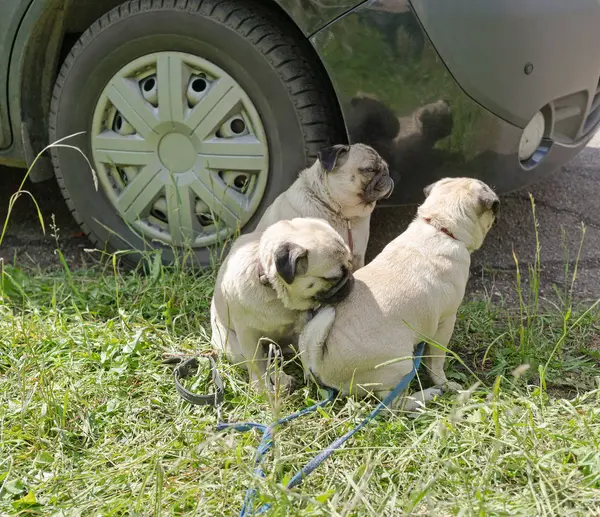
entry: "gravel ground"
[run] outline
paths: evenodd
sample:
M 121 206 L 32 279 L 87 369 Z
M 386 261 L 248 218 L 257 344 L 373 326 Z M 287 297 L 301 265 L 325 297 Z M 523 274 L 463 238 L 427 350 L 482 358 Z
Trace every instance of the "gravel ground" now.
M 485 293 L 494 297 L 512 298 L 514 293 L 515 266 L 513 249 L 523 269 L 535 259 L 535 235 L 529 197 L 529 191 L 535 196 L 542 258 L 542 292 L 547 295 L 556 287 L 561 288 L 565 286 L 565 263 L 573 267 L 580 242 L 582 222 L 587 228 L 576 286 L 577 296 L 582 299 L 600 299 L 600 133 L 578 157 L 551 177 L 526 189 L 503 197 L 499 222 L 489 235 L 483 248 L 474 254 L 472 273 L 469 289 L 470 293 Z M 26 186 L 39 202 L 47 227 L 44 236 L 32 202 L 27 196 L 21 197 L 15 205 L 0 252 L 0 257 L 9 262 L 15 261 L 20 264 L 45 268 L 57 266 L 55 233 L 51 227 L 53 213 L 60 247 L 72 267 L 85 266 L 89 261 L 85 249 L 90 246 L 70 216 L 54 180 L 40 184 Z M 382 209 L 377 211 L 373 219 L 370 252 L 371 257 L 380 251 L 387 242 L 403 231 L 414 215 L 414 206 L 395 209 Z M 17 190 L 24 171 L 0 167 L 0 205 L 4 216 L 11 194 Z

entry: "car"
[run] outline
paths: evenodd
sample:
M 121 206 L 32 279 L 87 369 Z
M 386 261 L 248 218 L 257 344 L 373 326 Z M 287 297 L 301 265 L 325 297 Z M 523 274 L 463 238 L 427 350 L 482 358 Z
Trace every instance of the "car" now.
M 595 0 L 505 0 L 501 2 L 414 0 L 4 0 L 0 8 L 0 163 L 28 167 L 49 144 L 53 144 L 29 172 L 35 183 L 55 175 L 75 219 L 96 246 L 136 259 L 157 249 L 166 263 L 187 252 L 198 264 L 208 264 L 232 236 L 252 229 L 267 206 L 292 183 L 299 171 L 315 160 L 320 147 L 356 141 L 374 146 L 388 162 L 396 183 L 395 194 L 381 205 L 395 206 L 419 201 L 424 186 L 444 176 L 470 176 L 482 179 L 502 193 L 516 189 L 547 175 L 577 154 L 592 137 L 600 121 L 600 4 Z

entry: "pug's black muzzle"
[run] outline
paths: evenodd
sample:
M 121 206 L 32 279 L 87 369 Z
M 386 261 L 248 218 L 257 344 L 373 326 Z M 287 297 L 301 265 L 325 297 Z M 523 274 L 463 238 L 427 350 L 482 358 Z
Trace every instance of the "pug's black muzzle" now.
M 319 303 L 334 304 L 341 302 L 349 295 L 353 288 L 354 284 L 354 278 L 351 272 L 348 272 L 345 276 L 340 279 L 337 283 L 328 290 L 322 293 L 319 293 L 315 298 Z
M 380 181 L 382 191 L 386 192 L 382 198 L 383 199 L 388 199 L 392 194 L 394 190 L 395 184 L 392 178 L 388 176 L 387 176 Z
M 382 174 L 377 176 L 368 184 L 363 193 L 362 197 L 365 202 L 370 203 L 389 198 L 392 194 L 394 189 L 394 180 L 387 174 Z

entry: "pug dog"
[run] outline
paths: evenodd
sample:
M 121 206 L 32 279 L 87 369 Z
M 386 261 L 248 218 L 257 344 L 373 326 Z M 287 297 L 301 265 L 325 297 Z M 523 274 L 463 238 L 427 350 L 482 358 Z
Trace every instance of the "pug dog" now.
M 416 345 L 426 337 L 447 348 L 454 328 L 457 311 L 463 299 L 469 274 L 471 253 L 480 248 L 498 213 L 499 199 L 491 188 L 479 180 L 468 178 L 445 178 L 424 189 L 426 200 L 419 208 L 416 217 L 407 230 L 390 243 L 374 260 L 356 273 L 354 289 L 348 298 L 334 308 L 322 308 L 307 325 L 300 336 L 298 345 L 305 372 L 325 385 L 339 389 L 345 394 L 356 393 L 362 396 L 371 391 L 380 397 L 386 396 L 412 368 L 411 358 Z M 444 371 L 445 352 L 428 344 L 423 355 L 423 362 L 433 383 L 431 389 L 416 393 L 406 408 L 410 410 L 448 389 L 460 389 L 459 385 L 449 382 Z
M 262 392 L 267 386 L 264 382 L 267 369 L 267 346 L 263 346 L 262 337 L 277 342 L 294 343 L 299 319 L 305 312 L 324 304 L 334 304 L 345 298 L 352 288 L 351 253 L 341 236 L 324 220 L 312 218 L 297 218 L 277 222 L 262 232 L 256 232 L 238 237 L 218 273 L 211 307 L 212 347 L 224 352 L 235 363 L 246 364 L 252 384 Z M 281 385 L 288 390 L 293 387 L 293 378 L 282 373 Z
M 364 265 L 370 229 L 370 217 L 378 200 L 390 197 L 393 191 L 394 182 L 389 175 L 388 165 L 373 148 L 362 144 L 338 145 L 321 149 L 313 166 L 301 172 L 298 178 L 290 188 L 281 194 L 265 212 L 256 229 L 261 230 L 277 221 L 297 217 L 315 217 L 325 219 L 344 239 L 353 253 L 353 267 L 355 271 Z

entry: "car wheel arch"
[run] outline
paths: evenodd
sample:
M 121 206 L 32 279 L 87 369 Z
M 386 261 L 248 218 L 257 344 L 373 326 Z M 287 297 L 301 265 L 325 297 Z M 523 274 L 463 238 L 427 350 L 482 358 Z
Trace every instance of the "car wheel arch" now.
M 33 0 L 23 20 L 15 42 L 11 64 L 11 95 L 16 101 L 10 111 L 19 111 L 12 117 L 15 134 L 20 136 L 23 157 L 29 167 L 37 156 L 48 144 L 48 117 L 54 81 L 64 59 L 82 32 L 95 21 L 111 10 L 125 3 L 123 0 L 102 0 L 84 4 L 71 0 Z M 288 24 L 290 29 L 298 32 L 306 42 L 306 46 L 314 57 L 314 65 L 327 81 L 331 100 L 335 105 L 339 124 L 343 127 L 344 121 L 341 108 L 333 85 L 320 57 L 297 22 L 278 0 L 266 0 L 271 4 L 283 22 Z M 48 179 L 53 175 L 50 163 L 44 160 L 30 172 L 30 179 L 35 182 Z M 149 3 L 160 2 L 166 5 L 176 3 L 178 0 L 145 0 Z M 88 9 L 92 4 L 94 9 Z

